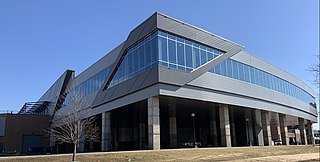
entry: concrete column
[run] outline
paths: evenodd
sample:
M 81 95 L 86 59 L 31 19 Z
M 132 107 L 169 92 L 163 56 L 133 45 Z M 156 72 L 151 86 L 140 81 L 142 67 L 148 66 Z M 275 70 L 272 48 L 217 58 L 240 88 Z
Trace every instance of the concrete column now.
M 234 114 L 235 116 L 234 112 L 234 108 L 229 108 L 230 117 L 230 121 L 231 135 L 231 140 L 233 148 L 235 145 L 236 147 L 236 136 L 235 123 Z
M 146 105 L 141 105 L 143 106 L 139 108 L 139 148 L 141 149 L 145 149 L 146 144 L 145 129 L 145 118 L 146 118 L 144 106 Z
M 217 130 L 216 119 L 216 113 L 215 113 L 216 111 L 214 107 L 210 107 L 209 111 L 210 123 L 210 133 L 211 137 L 212 145 L 216 147 L 218 146 Z
M 281 136 L 280 126 L 279 119 L 279 114 L 274 112 L 271 112 L 271 134 L 273 142 L 275 142 L 275 140 L 282 139 Z
M 306 131 L 305 126 L 305 122 L 303 118 L 298 118 L 299 126 L 300 134 L 301 138 L 301 142 L 304 146 L 305 145 L 307 144 Z
M 270 121 L 270 116 L 268 111 L 261 111 L 261 118 L 263 131 L 264 145 L 266 145 L 271 146 L 272 144 L 271 132 Z
M 302 142 L 301 138 L 300 131 L 299 129 L 295 129 L 295 135 L 296 141 L 295 139 L 296 144 L 302 144 Z
M 101 151 L 110 151 L 111 149 L 111 112 L 106 112 L 102 113 L 102 128 L 101 132 L 102 136 L 101 141 Z
M 287 126 L 285 125 L 286 117 L 284 114 L 279 114 L 280 128 L 282 140 L 282 144 L 285 145 L 289 145 L 289 139 Z
M 264 146 L 264 136 L 262 127 L 261 114 L 261 110 L 256 109 L 254 110 L 255 116 L 255 134 L 254 132 L 256 139 L 256 144 L 259 146 Z
M 308 143 L 314 145 L 315 144 L 314 135 L 312 124 L 313 123 L 309 120 L 307 120 L 308 135 L 308 138 L 310 142 Z
M 173 100 L 173 102 L 170 102 L 169 107 L 169 131 L 170 147 L 173 148 L 177 148 L 177 131 L 176 114 L 176 104 Z
M 160 122 L 159 101 L 159 97 L 157 96 L 153 97 L 148 98 L 148 135 L 149 149 L 158 150 L 160 149 Z
M 219 116 L 220 120 L 221 136 L 221 142 L 222 146 L 231 147 L 231 135 L 230 131 L 229 114 L 228 105 L 222 104 L 220 104 L 219 107 Z
M 253 121 L 251 113 L 253 111 L 250 109 L 246 109 L 244 110 L 245 112 L 245 121 L 244 121 L 246 125 L 246 132 L 248 145 L 252 146 L 254 143 L 254 137 L 252 125 Z

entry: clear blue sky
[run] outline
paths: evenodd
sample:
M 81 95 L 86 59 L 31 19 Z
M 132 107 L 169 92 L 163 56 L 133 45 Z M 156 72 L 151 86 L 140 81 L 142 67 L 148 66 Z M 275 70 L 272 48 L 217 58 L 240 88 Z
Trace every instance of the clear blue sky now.
M 124 1 L 111 1 L 67 0 L 27 0 L 0 0 L 0 110 L 19 110 L 25 102 L 38 100 L 42 95 L 66 69 L 73 69 L 78 74 L 125 40 L 129 32 L 156 11 L 160 12 L 201 28 L 245 46 L 245 50 L 289 72 L 309 84 L 312 79 L 312 75 L 304 69 L 317 61 L 314 55 L 319 53 L 319 0 L 268 0 L 263 1 L 249 0 L 211 0 L 206 1 L 170 0 L 152 1 L 148 0 Z

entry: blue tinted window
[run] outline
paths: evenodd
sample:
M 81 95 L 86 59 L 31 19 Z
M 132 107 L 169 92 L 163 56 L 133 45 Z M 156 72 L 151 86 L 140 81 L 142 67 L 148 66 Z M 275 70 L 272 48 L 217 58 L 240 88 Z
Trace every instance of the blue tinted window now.
M 158 35 L 165 37 L 167 37 L 167 33 L 166 32 L 158 31 Z
M 199 48 L 199 44 L 194 42 L 193 41 L 193 46 Z
M 226 76 L 227 76 L 226 73 L 227 75 L 226 66 L 226 61 L 223 61 L 221 64 L 221 65 L 220 69 L 221 67 L 220 71 L 221 69 L 221 75 Z
M 219 64 L 215 66 L 214 70 L 215 74 L 221 75 L 221 69 L 220 71 L 221 67 L 220 69 L 220 64 Z
M 250 82 L 254 84 L 256 84 L 255 79 L 254 68 L 250 66 L 249 68 L 250 70 Z
M 232 64 L 230 59 L 228 59 L 227 62 L 227 76 L 232 78 L 233 77 L 232 70 Z
M 145 45 L 145 56 L 146 60 L 145 58 L 145 63 L 146 65 L 150 65 L 151 63 L 151 49 L 150 42 L 147 42 Z
M 193 48 L 193 53 L 194 57 L 193 55 L 194 61 L 194 68 L 198 68 L 200 65 L 200 58 L 199 49 L 195 48 Z
M 233 78 L 238 79 L 239 79 L 238 65 L 238 62 L 233 60 L 232 61 L 233 74 Z
M 205 64 L 207 62 L 206 51 L 202 50 L 200 50 L 201 56 L 201 65 Z
M 168 34 L 168 38 L 175 40 L 176 40 L 176 36 L 171 34 Z
M 132 53 L 129 53 L 128 56 L 128 61 L 127 59 L 128 63 L 128 74 L 130 75 L 133 71 L 133 62 Z
M 239 73 L 239 79 L 243 81 L 244 81 L 244 75 L 243 68 L 243 64 L 242 63 L 238 63 Z
M 151 40 L 151 51 L 152 49 L 151 55 L 151 59 L 152 59 L 151 63 L 153 63 L 158 60 L 158 54 L 157 43 L 157 39 L 155 38 Z
M 167 39 L 159 37 L 158 41 L 158 45 L 159 51 L 160 60 L 168 62 L 166 61 L 168 61 L 167 54 Z
M 134 50 L 136 51 L 133 51 L 133 71 L 137 71 L 138 69 L 138 64 L 139 66 L 138 59 L 139 59 L 138 56 L 138 50 Z
M 186 44 L 191 46 L 192 45 L 192 41 L 186 39 L 185 42 Z
M 249 82 L 250 82 L 249 73 L 249 67 L 248 66 L 244 64 L 244 68 L 243 66 L 244 70 L 244 81 Z
M 178 64 L 181 65 L 185 66 L 185 62 L 184 49 L 184 45 L 181 43 L 177 43 L 177 47 L 178 59 Z
M 192 68 L 193 68 L 193 64 L 192 53 L 192 47 L 187 45 L 185 46 L 186 54 L 186 66 Z
M 176 64 L 176 42 L 172 41 L 173 40 L 168 40 L 169 52 L 169 62 L 173 64 Z
M 180 43 L 184 43 L 184 38 L 178 37 L 177 36 L 177 41 L 182 42 Z
M 145 59 L 144 50 L 144 46 L 140 46 L 139 49 L 139 69 L 143 68 L 145 65 Z
M 212 60 L 213 60 L 214 56 L 213 53 L 207 52 L 208 62 Z

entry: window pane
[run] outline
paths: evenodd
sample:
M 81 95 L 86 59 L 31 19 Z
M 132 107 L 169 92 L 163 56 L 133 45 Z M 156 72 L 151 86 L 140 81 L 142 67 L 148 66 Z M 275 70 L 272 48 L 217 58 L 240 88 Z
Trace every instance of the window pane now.
M 194 61 L 194 68 L 198 68 L 200 65 L 200 58 L 199 49 L 195 48 L 193 48 L 193 53 L 194 57 L 193 55 Z
M 177 36 L 177 41 L 182 42 L 180 43 L 184 43 L 184 38 L 178 37 Z
M 185 62 L 184 49 L 184 44 L 180 43 L 177 43 L 177 47 L 178 57 L 178 64 L 181 65 L 185 66 Z
M 151 56 L 152 62 L 150 63 L 153 63 L 158 60 L 157 45 L 157 39 L 155 38 L 151 40 L 151 49 L 152 51 Z
M 144 50 L 144 46 L 140 46 L 139 49 L 139 69 L 143 68 L 145 65 L 145 59 Z
M 206 51 L 202 50 L 200 50 L 201 56 L 201 65 L 205 64 L 207 62 Z
M 214 56 L 213 57 L 213 53 L 207 52 L 208 62 L 212 60 L 213 60 Z
M 236 61 L 232 61 L 233 73 L 233 78 L 238 79 L 239 79 L 238 65 L 238 62 Z
M 161 61 L 165 61 L 166 62 L 168 61 L 167 54 L 167 39 L 159 37 L 158 39 L 159 55 Z
M 250 66 L 249 68 L 250 70 L 250 80 L 252 84 L 256 84 L 255 79 L 254 68 Z
M 220 68 L 221 72 L 221 75 L 226 76 L 227 76 L 226 67 L 226 61 L 223 61 L 221 64 L 221 70 Z
M 134 50 L 133 53 L 133 64 L 134 68 L 133 66 L 133 70 L 135 73 L 138 69 L 138 64 L 139 66 L 138 61 L 138 50 Z
M 249 69 L 247 65 L 244 65 L 244 79 L 246 82 L 250 82 L 249 75 Z
M 128 60 L 128 74 L 130 75 L 133 71 L 133 66 L 132 61 L 133 63 L 132 54 L 133 53 L 129 53 L 128 58 L 127 62 Z
M 147 42 L 145 45 L 145 58 L 146 56 L 145 64 L 146 66 L 150 65 L 151 61 L 151 53 L 150 42 Z
M 239 79 L 243 81 L 244 81 L 244 75 L 243 68 L 243 64 L 239 62 L 238 64 L 239 72 Z
M 175 40 L 176 40 L 176 36 L 171 34 L 168 34 L 168 38 Z
M 167 36 L 167 33 L 162 31 L 158 31 L 158 35 L 165 37 Z
M 232 78 L 233 77 L 232 72 L 232 66 L 231 61 L 229 58 L 227 61 L 227 76 Z
M 216 65 L 214 70 L 215 74 L 221 75 L 220 64 Z
M 186 39 L 185 42 L 187 44 L 191 46 L 192 44 L 192 42 L 191 41 Z
M 176 64 L 176 42 L 172 41 L 173 40 L 168 40 L 169 52 L 169 62 L 175 64 Z
M 193 64 L 191 63 L 193 63 L 192 54 L 192 47 L 187 45 L 185 46 L 186 52 L 186 66 L 192 68 L 193 68 Z

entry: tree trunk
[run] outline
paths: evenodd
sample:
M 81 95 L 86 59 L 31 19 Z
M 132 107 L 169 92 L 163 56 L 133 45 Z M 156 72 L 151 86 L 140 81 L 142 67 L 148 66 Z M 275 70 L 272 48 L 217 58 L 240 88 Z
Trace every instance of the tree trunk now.
M 72 159 L 72 161 L 75 161 L 76 152 L 77 146 L 77 144 L 74 144 L 74 149 Z

